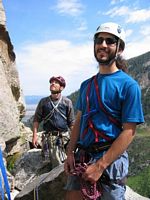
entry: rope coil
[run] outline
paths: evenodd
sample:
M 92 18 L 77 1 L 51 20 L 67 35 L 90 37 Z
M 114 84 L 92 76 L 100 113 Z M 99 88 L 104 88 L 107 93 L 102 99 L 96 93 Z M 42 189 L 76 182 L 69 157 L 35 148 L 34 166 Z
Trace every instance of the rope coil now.
M 85 163 L 77 163 L 75 166 L 75 171 L 74 169 L 73 175 L 75 175 L 79 177 L 80 178 L 81 190 L 82 195 L 84 200 L 98 200 L 98 199 L 102 194 L 101 188 L 99 183 L 97 182 L 96 182 L 93 184 L 92 185 L 89 181 L 85 181 L 82 177 L 83 172 L 84 173 L 87 168 L 88 165 Z

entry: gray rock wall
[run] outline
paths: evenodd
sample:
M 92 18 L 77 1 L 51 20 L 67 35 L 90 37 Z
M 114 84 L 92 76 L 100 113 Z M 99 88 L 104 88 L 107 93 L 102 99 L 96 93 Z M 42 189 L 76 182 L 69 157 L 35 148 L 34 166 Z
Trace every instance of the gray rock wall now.
M 2 0 L 0 0 L 0 138 L 4 140 L 5 141 L 7 141 L 18 136 L 19 136 L 19 126 L 20 120 L 23 116 L 25 111 L 25 108 L 23 104 L 23 99 L 21 90 L 20 85 L 18 73 L 16 66 L 15 59 L 15 54 L 13 50 L 13 46 L 10 39 L 8 32 L 5 25 L 6 23 L 6 19 L 4 9 L 2 4 Z

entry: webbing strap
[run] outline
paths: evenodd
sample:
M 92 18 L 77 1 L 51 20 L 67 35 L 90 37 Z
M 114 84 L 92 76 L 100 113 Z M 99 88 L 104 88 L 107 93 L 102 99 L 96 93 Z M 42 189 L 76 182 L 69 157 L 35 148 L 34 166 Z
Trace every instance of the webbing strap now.
M 62 95 L 61 97 L 55 106 L 49 97 L 51 103 L 53 107 L 53 108 L 50 112 L 44 119 L 44 121 L 46 121 L 50 118 L 51 118 L 55 110 L 58 106 L 62 98 Z
M 83 138 L 85 134 L 88 130 L 88 127 L 89 129 L 90 127 L 95 135 L 95 142 L 98 142 L 99 140 L 98 135 L 99 137 L 99 132 L 95 129 L 91 120 L 89 118 L 88 121 L 88 126 L 87 130 L 86 128 L 83 134 Z M 89 114 L 90 112 L 90 104 L 89 100 L 91 85 L 92 81 L 94 77 L 92 77 L 90 82 L 89 82 L 86 94 L 87 110 Z M 101 133 L 101 136 L 103 136 L 105 135 Z
M 2 152 L 0 147 L 0 167 L 3 178 L 6 191 L 8 199 L 9 200 L 11 200 L 10 191 L 8 182 L 7 177 L 7 176 L 4 164 L 3 159 L 3 157 Z M 2 187 L 2 178 L 0 181 L 1 183 L 0 184 L 1 189 Z M 2 195 L 2 200 L 3 200 L 3 196 Z
M 62 95 L 61 98 L 59 100 L 56 105 L 51 101 L 51 100 L 50 98 L 51 105 L 52 103 L 53 108 L 50 112 L 44 119 L 45 123 L 52 117 L 55 111 L 57 111 L 64 119 L 68 119 L 67 118 L 58 108 L 58 104 L 59 105 L 62 98 Z

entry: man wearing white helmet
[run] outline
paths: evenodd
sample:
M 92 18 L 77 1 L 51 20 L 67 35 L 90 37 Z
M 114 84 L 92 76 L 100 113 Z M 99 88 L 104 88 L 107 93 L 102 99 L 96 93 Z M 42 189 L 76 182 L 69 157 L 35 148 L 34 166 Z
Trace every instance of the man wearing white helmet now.
M 43 122 L 43 129 L 44 131 L 42 137 L 42 145 L 44 161 L 45 161 L 49 163 L 50 161 L 51 168 L 53 168 L 63 163 L 66 158 L 66 154 L 65 147 L 70 138 L 70 130 L 72 129 L 74 121 L 74 111 L 73 106 L 71 100 L 61 94 L 66 85 L 66 83 L 63 77 L 61 76 L 54 77 L 55 76 L 51 77 L 49 81 L 50 85 L 50 90 L 51 94 L 48 96 L 41 99 L 36 109 L 33 122 L 33 137 L 32 142 L 34 147 L 37 147 L 38 143 L 38 141 L 37 134 L 40 123 Z
M 78 110 L 73 130 L 72 131 L 66 160 L 64 168 L 68 176 L 66 188 L 66 200 L 98 199 L 105 200 L 125 200 L 125 182 L 128 172 L 128 155 L 126 150 L 132 141 L 135 135 L 136 125 L 144 122 L 143 113 L 141 103 L 141 92 L 138 83 L 126 73 L 126 66 L 121 54 L 125 47 L 125 33 L 121 26 L 115 23 L 104 23 L 98 27 L 94 36 L 94 54 L 96 59 L 99 64 L 99 72 L 95 75 L 82 83 L 80 89 L 80 93 L 77 104 L 77 108 Z

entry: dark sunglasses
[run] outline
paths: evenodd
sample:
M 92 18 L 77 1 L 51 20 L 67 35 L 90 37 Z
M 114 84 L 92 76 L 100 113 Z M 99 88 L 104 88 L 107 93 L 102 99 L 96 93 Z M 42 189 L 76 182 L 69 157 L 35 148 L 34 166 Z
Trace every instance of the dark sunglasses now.
M 117 43 L 117 39 L 115 38 L 109 38 L 97 37 L 96 39 L 95 37 L 94 43 L 97 44 L 102 44 L 104 40 L 105 40 L 105 41 L 107 45 L 111 45 Z

